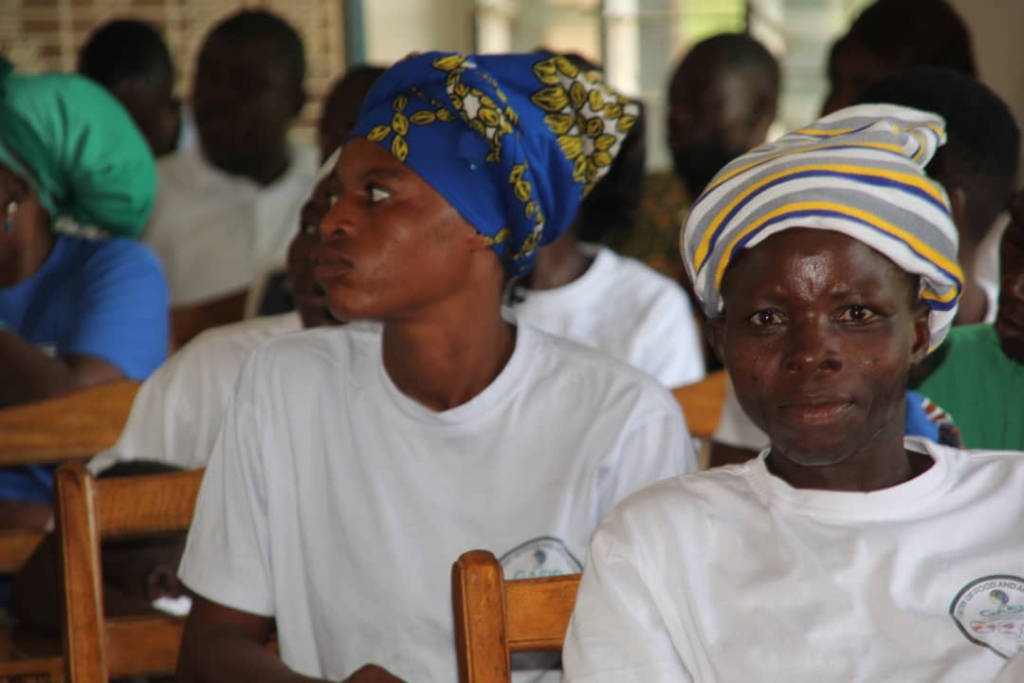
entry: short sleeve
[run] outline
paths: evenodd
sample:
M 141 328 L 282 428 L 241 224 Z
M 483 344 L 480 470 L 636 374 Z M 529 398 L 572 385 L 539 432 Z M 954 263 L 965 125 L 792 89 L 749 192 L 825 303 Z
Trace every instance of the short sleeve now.
M 638 411 L 638 419 L 632 424 L 627 424 L 619 448 L 613 450 L 603 463 L 598 480 L 599 522 L 620 501 L 629 495 L 659 480 L 698 470 L 693 443 L 678 405 L 666 394 L 664 401 L 658 401 L 657 407 Z
M 701 337 L 696 317 L 683 289 L 678 285 L 666 279 L 658 278 L 663 289 L 640 325 L 642 331 L 631 352 L 630 363 L 655 377 L 664 386 L 671 389 L 700 381 L 705 375 L 705 365 Z
M 762 450 L 770 445 L 770 441 L 767 435 L 758 428 L 746 414 L 737 400 L 731 380 L 727 384 L 727 390 L 720 420 L 712 438 L 716 442 L 735 447 L 758 451 Z
M 231 608 L 263 616 L 273 616 L 274 608 L 267 513 L 267 496 L 260 426 L 269 421 L 260 419 L 257 395 L 259 357 L 256 353 L 243 368 L 236 392 L 226 411 L 203 481 L 179 574 L 185 585 L 204 598 Z
M 167 287 L 159 261 L 153 253 L 141 243 L 122 238 L 113 238 L 106 241 L 90 257 L 82 276 L 78 315 L 73 329 L 61 345 L 61 353 L 68 355 L 84 355 L 98 357 L 111 363 L 131 379 L 142 380 L 149 376 L 167 357 L 169 334 L 169 308 Z
M 638 565 L 625 548 L 619 548 L 608 528 L 615 520 L 609 520 L 596 532 L 587 560 L 563 652 L 564 683 L 685 683 L 693 680 L 677 654 L 658 606 L 659 600 L 642 578 Z

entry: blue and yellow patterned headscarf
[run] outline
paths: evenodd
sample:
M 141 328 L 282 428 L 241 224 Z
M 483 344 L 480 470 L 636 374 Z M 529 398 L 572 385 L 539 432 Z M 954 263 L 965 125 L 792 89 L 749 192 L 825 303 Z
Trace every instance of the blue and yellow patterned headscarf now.
M 510 276 L 522 275 L 531 267 L 536 247 L 556 240 L 570 226 L 582 198 L 607 171 L 638 114 L 638 106 L 610 89 L 598 73 L 581 70 L 564 57 L 543 53 L 516 55 L 472 56 L 435 52 L 409 56 L 382 75 L 366 98 L 352 135 L 377 143 L 417 173 L 457 209 L 478 232 L 488 238 Z
M 82 228 L 92 228 L 105 233 L 134 237 L 141 233 L 152 209 L 157 183 L 154 160 L 145 140 L 124 108 L 99 85 L 81 76 L 55 73 L 36 75 L 14 74 L 10 63 L 0 58 L 0 164 L 33 185 L 42 205 L 54 223 L 64 216 L 70 218 Z
M 889 258 L 905 271 L 921 277 L 921 297 L 930 309 L 931 348 L 939 346 L 953 322 L 963 285 L 963 275 L 957 260 L 958 237 L 944 188 L 925 174 L 924 168 L 946 138 L 944 121 L 937 115 L 908 108 L 886 105 L 861 105 L 841 110 L 735 159 L 719 173 L 695 203 L 683 228 L 681 239 L 683 260 L 707 316 L 716 317 L 723 309 L 721 287 L 726 270 L 742 250 L 751 248 L 778 232 L 795 227 L 835 230 L 862 242 Z

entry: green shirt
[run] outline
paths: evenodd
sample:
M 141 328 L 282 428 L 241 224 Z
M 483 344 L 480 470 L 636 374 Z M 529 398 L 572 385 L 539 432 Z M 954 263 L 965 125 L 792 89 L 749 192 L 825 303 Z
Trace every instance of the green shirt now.
M 939 353 L 946 353 L 940 363 L 916 389 L 951 414 L 961 433 L 965 449 L 1024 450 L 1024 364 L 1017 363 L 1003 353 L 993 325 L 978 324 L 953 328 Z

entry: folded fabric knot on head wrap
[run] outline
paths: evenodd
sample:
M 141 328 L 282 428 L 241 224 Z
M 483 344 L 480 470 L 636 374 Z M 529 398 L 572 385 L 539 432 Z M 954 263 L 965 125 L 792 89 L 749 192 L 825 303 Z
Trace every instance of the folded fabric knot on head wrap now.
M 925 174 L 924 168 L 945 139 L 944 121 L 937 115 L 908 108 L 884 105 L 861 105 L 841 110 L 735 159 L 719 173 L 695 203 L 683 227 L 681 242 L 683 260 L 707 316 L 716 318 L 723 310 L 721 287 L 726 270 L 742 250 L 751 248 L 778 232 L 795 227 L 838 231 L 875 249 L 905 271 L 921 277 L 921 297 L 930 308 L 931 349 L 941 343 L 954 319 L 964 279 L 957 261 L 958 236 L 943 187 Z
M 572 223 L 582 198 L 607 171 L 640 110 L 637 104 L 612 91 L 597 72 L 581 70 L 566 58 L 545 53 L 481 56 L 435 52 L 408 56 L 381 76 L 366 98 L 352 135 L 376 142 L 422 177 L 489 241 L 511 277 L 523 274 L 531 268 L 536 248 L 556 240 Z
M 70 218 L 83 227 L 91 227 L 106 233 L 134 237 L 141 233 L 152 209 L 157 184 L 155 165 L 148 145 L 124 108 L 99 85 L 83 77 L 71 74 L 22 75 L 13 73 L 10 63 L 0 58 L 0 164 L 33 185 L 41 203 L 53 222 L 62 217 Z

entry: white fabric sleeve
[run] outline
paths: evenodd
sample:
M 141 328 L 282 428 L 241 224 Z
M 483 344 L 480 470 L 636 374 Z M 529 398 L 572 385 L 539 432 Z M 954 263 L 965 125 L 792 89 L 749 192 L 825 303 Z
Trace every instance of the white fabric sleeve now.
M 1024 649 L 1021 649 L 1011 658 L 1000 672 L 994 683 L 1019 683 L 1024 680 Z
M 250 358 L 242 372 L 234 397 L 229 404 L 205 474 L 178 575 L 186 586 L 203 597 L 227 607 L 263 616 L 274 616 L 274 601 L 269 542 L 263 448 L 267 435 L 260 432 L 271 420 L 269 416 L 259 414 L 259 352 Z
M 133 401 L 129 417 L 117 443 L 109 449 L 97 455 L 86 466 L 95 476 L 118 463 L 137 460 L 156 461 L 179 467 L 189 467 L 183 459 L 194 450 L 196 396 L 199 392 L 189 349 L 187 347 L 173 356 L 142 384 Z M 196 387 L 191 393 L 189 387 Z
M 746 414 L 737 400 L 731 379 L 727 383 L 726 396 L 723 406 L 720 421 L 713 435 L 712 440 L 729 446 L 757 451 L 761 451 L 770 445 L 770 439 L 764 432 L 760 430 Z
M 674 648 L 655 596 L 646 584 L 636 563 L 625 549 L 618 549 L 606 522 L 596 533 L 588 555 L 573 615 L 568 630 L 563 651 L 563 683 L 684 683 L 694 681 Z
M 684 290 L 675 283 L 666 282 L 667 287 L 656 300 L 642 322 L 630 354 L 629 362 L 653 376 L 665 387 L 672 389 L 700 381 L 706 375 L 700 328 Z
M 660 410 L 644 411 L 643 420 L 627 428 L 618 448 L 613 450 L 603 463 L 597 479 L 600 521 L 626 496 L 659 480 L 698 470 L 696 454 L 681 411 L 668 392 L 659 405 Z

